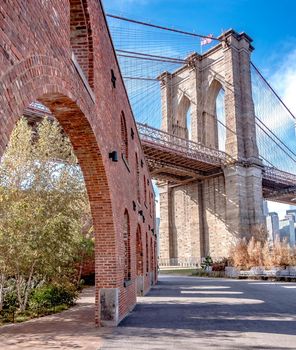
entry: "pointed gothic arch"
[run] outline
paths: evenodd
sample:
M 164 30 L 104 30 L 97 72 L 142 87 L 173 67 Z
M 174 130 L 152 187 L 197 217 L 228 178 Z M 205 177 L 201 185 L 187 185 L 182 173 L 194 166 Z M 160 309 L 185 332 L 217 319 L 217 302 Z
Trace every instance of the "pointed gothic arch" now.
M 188 97 L 184 94 L 183 94 L 178 104 L 173 127 L 173 133 L 178 136 L 183 138 L 190 139 L 191 139 L 191 103 Z
M 207 93 L 204 106 L 204 110 L 202 116 L 203 130 L 205 130 L 202 141 L 206 146 L 214 148 L 219 149 L 219 138 L 221 144 L 221 139 L 222 135 L 220 135 L 222 130 L 221 126 L 222 126 L 221 122 L 217 117 L 217 99 L 221 91 L 224 91 L 222 83 L 218 79 L 213 79 L 210 84 Z M 224 98 L 223 100 L 223 105 L 220 105 L 220 108 L 224 107 Z

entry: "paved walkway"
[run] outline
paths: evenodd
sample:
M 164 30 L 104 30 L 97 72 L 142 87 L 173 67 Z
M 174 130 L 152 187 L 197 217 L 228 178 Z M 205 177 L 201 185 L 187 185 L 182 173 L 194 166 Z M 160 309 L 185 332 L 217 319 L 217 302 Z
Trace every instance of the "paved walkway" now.
M 9 350 L 28 349 L 26 350 L 61 349 L 69 350 L 76 349 L 95 350 L 101 348 L 101 337 L 97 328 L 94 327 L 94 288 L 85 288 L 76 306 L 59 314 L 52 315 L 43 317 L 18 324 L 11 324 L 0 328 L 0 350 Z
M 28 349 L 32 350 L 55 349 L 81 349 L 96 350 L 115 349 L 149 350 L 190 349 L 241 349 L 296 349 L 296 283 L 280 283 L 183 277 L 162 276 L 158 285 L 145 297 L 139 298 L 139 302 L 134 311 L 116 328 L 106 328 L 98 329 L 94 327 L 94 289 L 85 290 L 77 306 L 60 314 L 49 316 L 15 325 L 11 325 L 0 328 L 0 350 Z

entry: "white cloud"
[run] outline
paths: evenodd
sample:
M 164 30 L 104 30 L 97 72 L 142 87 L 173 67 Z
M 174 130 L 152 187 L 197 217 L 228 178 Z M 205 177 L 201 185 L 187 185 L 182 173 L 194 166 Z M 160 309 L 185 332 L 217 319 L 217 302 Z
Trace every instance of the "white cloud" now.
M 294 114 L 296 114 L 296 48 L 283 58 L 283 60 L 280 68 L 272 75 L 270 79 L 271 83 L 287 105 Z
M 269 78 L 269 80 L 272 86 L 282 99 L 294 115 L 296 115 L 296 48 L 289 53 L 289 54 L 285 56 L 280 66 Z M 270 212 L 278 212 L 280 219 L 284 218 L 287 209 L 291 207 L 289 205 L 273 202 L 268 202 L 268 207 Z M 278 115 L 274 115 L 273 121 L 274 125 L 278 125 L 279 117 Z

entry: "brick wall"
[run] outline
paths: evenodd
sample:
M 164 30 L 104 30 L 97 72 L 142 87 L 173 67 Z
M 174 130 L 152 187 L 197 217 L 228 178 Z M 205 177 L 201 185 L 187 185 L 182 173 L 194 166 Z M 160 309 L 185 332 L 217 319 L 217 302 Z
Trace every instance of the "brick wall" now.
M 96 322 L 100 319 L 99 308 L 100 288 L 118 289 L 118 316 L 114 323 L 123 318 L 136 302 L 135 286 L 136 276 L 136 231 L 139 224 L 141 228 L 143 248 L 146 243 L 146 232 L 149 239 L 155 240 L 152 230 L 154 226 L 154 206 L 152 210 L 144 202 L 144 193 L 143 178 L 149 179 L 145 190 L 151 194 L 153 189 L 134 120 L 121 76 L 100 2 L 96 0 L 44 0 L 40 1 L 8 0 L 0 5 L 0 156 L 3 154 L 13 128 L 27 106 L 34 101 L 39 101 L 48 107 L 60 123 L 70 138 L 82 169 L 89 197 L 95 230 L 96 272 Z M 131 283 L 124 288 L 124 262 L 123 221 L 125 209 L 129 213 L 130 223 L 131 263 Z M 123 160 L 121 152 L 121 112 L 125 115 L 128 140 L 129 161 Z M 139 161 L 139 176 L 140 198 L 137 200 L 137 185 L 136 154 Z M 114 162 L 108 157 L 111 151 L 118 151 L 118 162 Z M 81 68 L 76 67 L 71 58 L 73 51 Z M 146 261 L 145 248 L 142 260 Z M 79 69 L 85 77 L 83 82 Z M 112 73 L 116 80 L 111 81 Z M 150 284 L 146 276 L 146 285 Z

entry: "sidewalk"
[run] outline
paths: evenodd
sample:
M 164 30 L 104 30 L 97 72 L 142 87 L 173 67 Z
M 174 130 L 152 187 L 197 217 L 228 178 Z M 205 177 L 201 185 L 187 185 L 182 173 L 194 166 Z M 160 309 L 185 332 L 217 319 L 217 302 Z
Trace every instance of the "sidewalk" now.
M 101 344 L 100 329 L 94 327 L 94 287 L 84 289 L 80 296 L 76 306 L 70 309 L 58 314 L 43 317 L 18 324 L 11 324 L 0 328 L 0 350 L 11 350 L 28 349 L 32 350 L 55 349 L 84 349 L 91 350 L 100 348 Z

